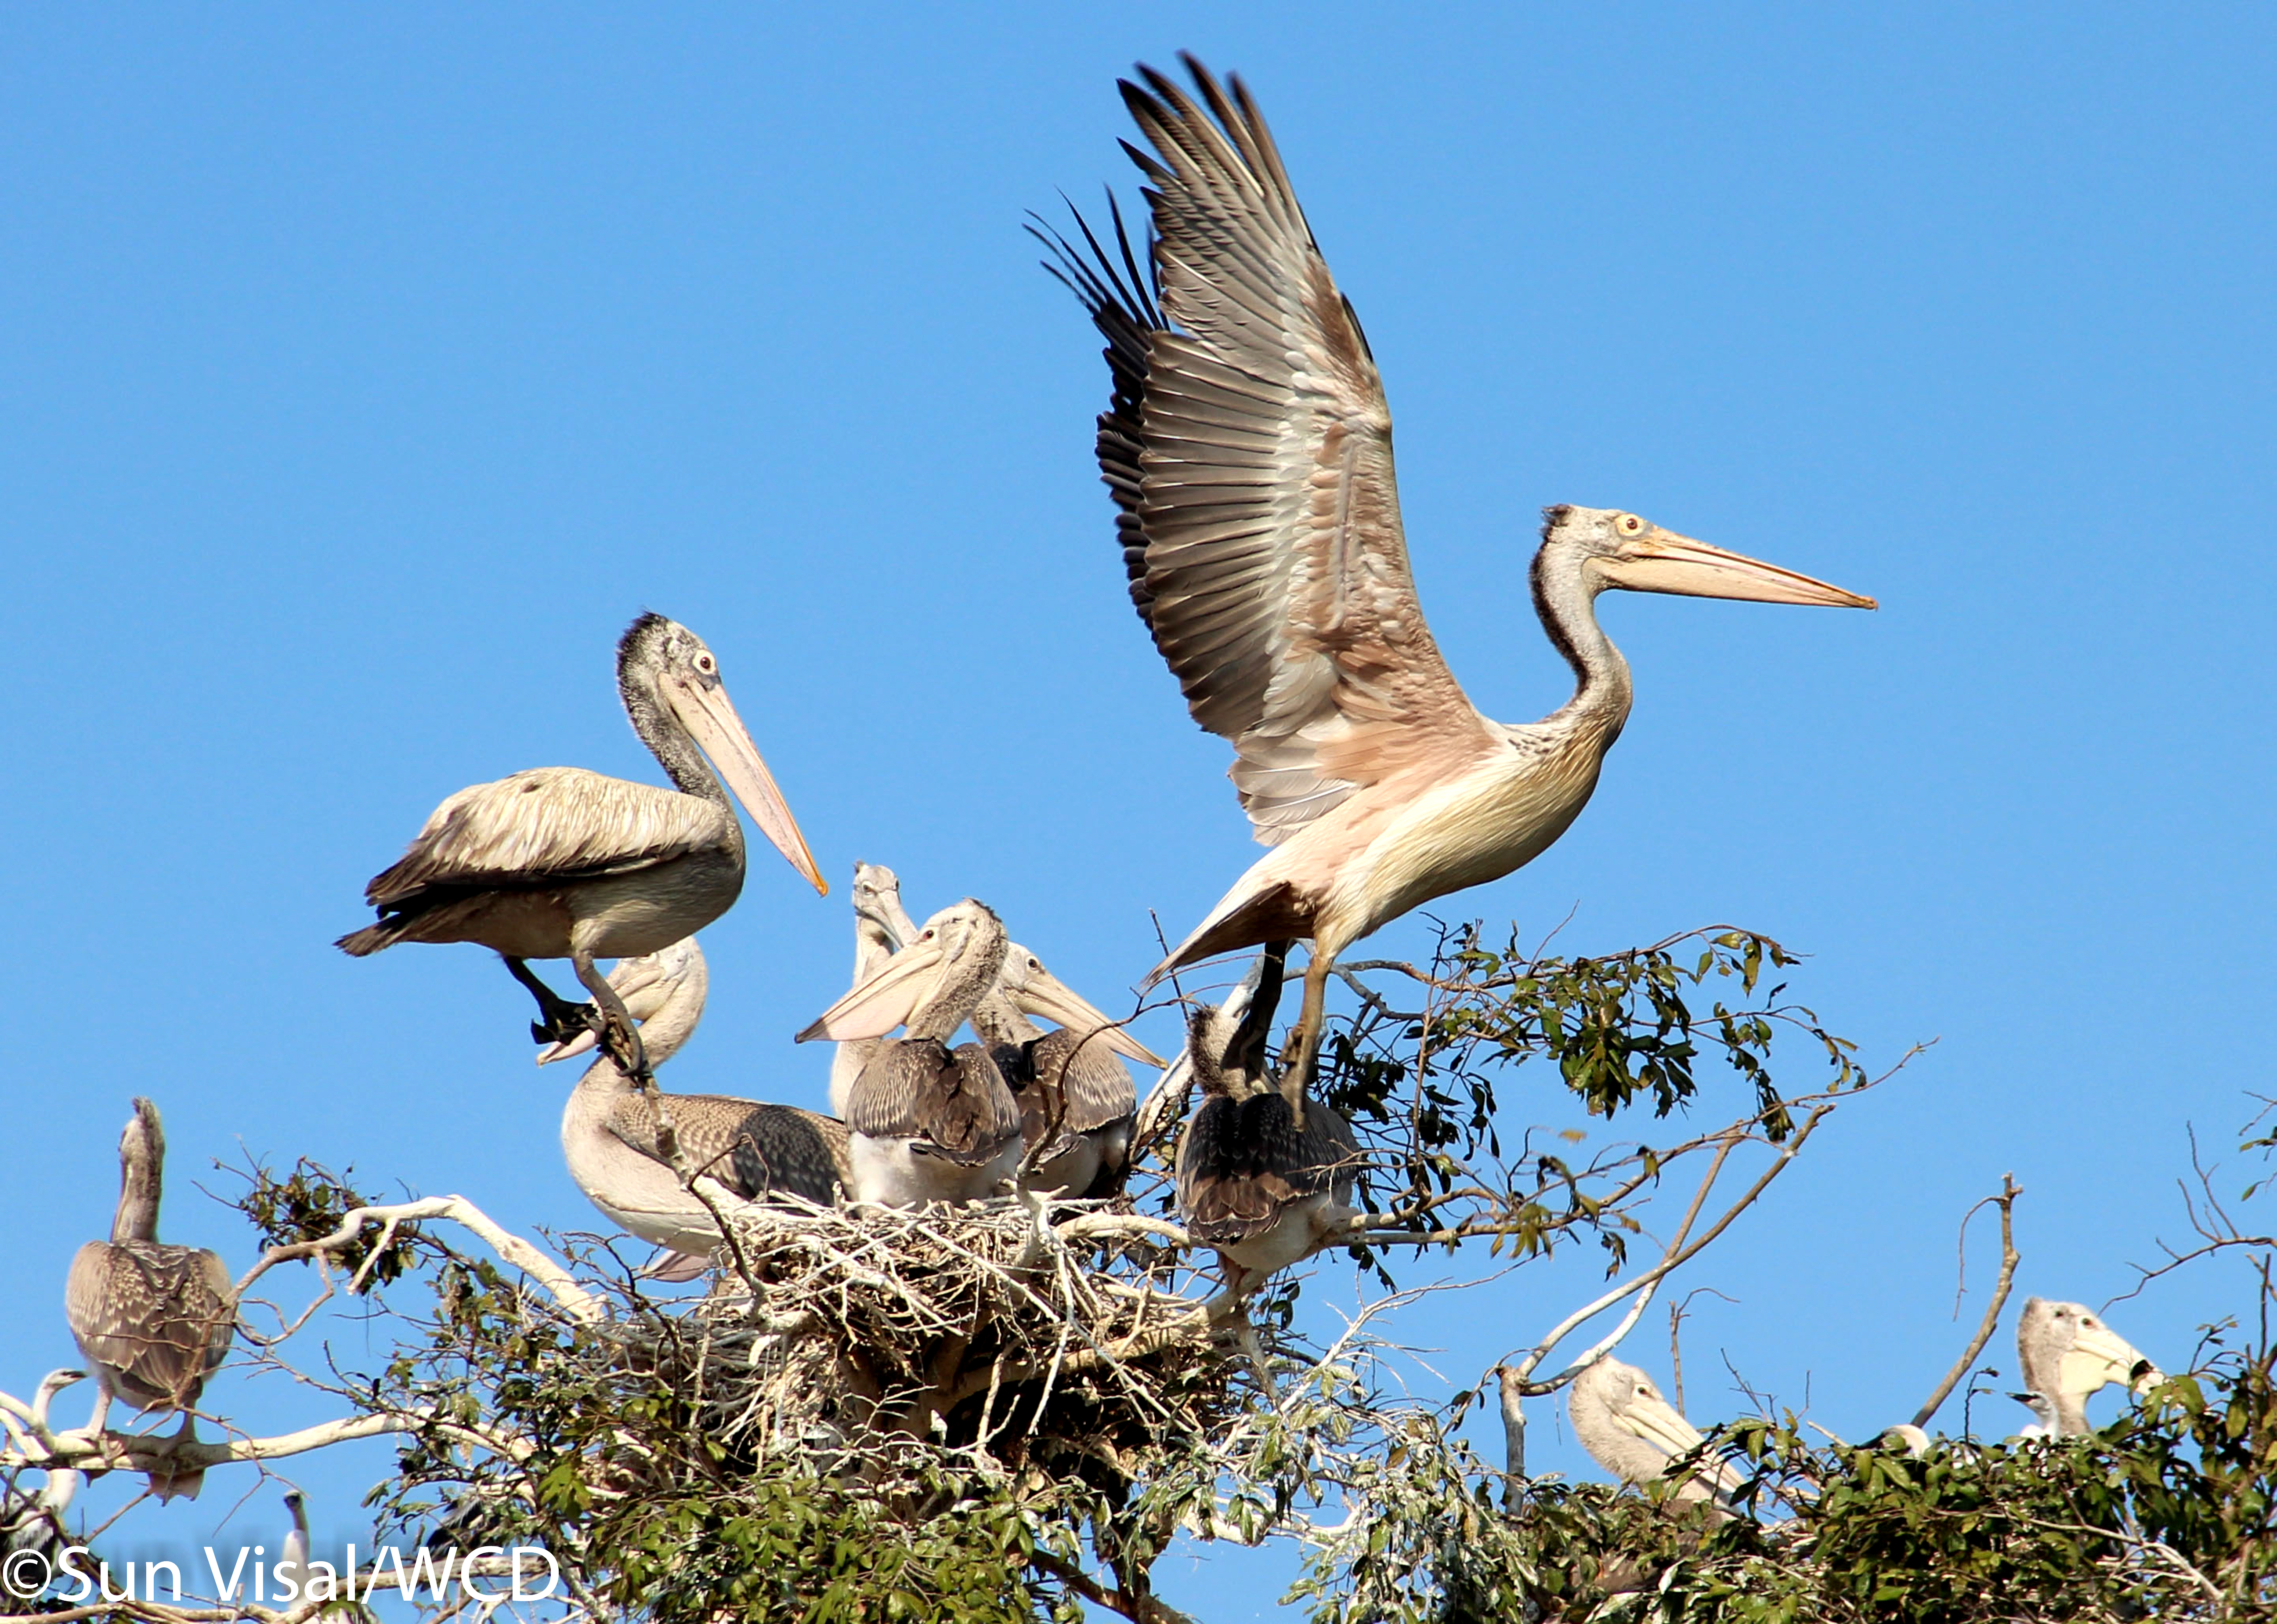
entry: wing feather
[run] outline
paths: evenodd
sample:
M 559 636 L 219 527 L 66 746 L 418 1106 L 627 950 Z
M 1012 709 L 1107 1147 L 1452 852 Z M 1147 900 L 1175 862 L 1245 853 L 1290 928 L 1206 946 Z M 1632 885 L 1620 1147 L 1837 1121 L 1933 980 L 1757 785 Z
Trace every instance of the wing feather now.
M 1031 1079 L 1022 1096 L 1023 1111 L 1047 1131 L 1070 1135 L 1093 1132 L 1133 1117 L 1138 1103 L 1135 1082 L 1122 1060 L 1100 1042 L 1067 1028 L 1059 1027 L 1024 1045 Z
M 876 1138 L 903 1138 L 918 1140 L 925 1151 L 964 1165 L 983 1165 L 1022 1133 L 1020 1110 L 995 1064 L 979 1044 L 967 1044 L 952 1050 L 935 1039 L 918 1038 L 884 1042 L 864 1067 L 848 1099 L 846 1125 L 852 1132 Z
M 672 859 L 720 840 L 734 814 L 705 798 L 574 767 L 531 769 L 460 790 L 440 804 L 399 862 L 371 880 L 366 900 L 385 911 L 408 910 L 429 894 L 476 888 L 537 888 L 627 872 Z
M 1260 842 L 1278 843 L 1352 792 L 1424 761 L 1460 761 L 1494 748 L 1498 736 L 1463 693 L 1436 647 L 1416 599 L 1398 512 L 1388 406 L 1363 331 L 1325 264 L 1265 123 L 1238 78 L 1226 88 L 1189 57 L 1200 102 L 1150 68 L 1121 90 L 1152 151 L 1123 144 L 1145 176 L 1154 225 L 1150 278 L 1142 278 L 1119 212 L 1114 217 L 1115 255 L 1078 217 L 1088 258 L 1058 233 L 1039 233 L 1107 340 L 1114 394 L 1099 423 L 1098 460 L 1115 499 L 1134 604 L 1180 683 L 1196 722 L 1235 745 L 1234 781 Z
M 208 1376 L 225 1361 L 234 1330 L 230 1274 L 219 1256 L 208 1249 L 149 1241 L 88 1242 L 75 1256 L 66 1285 L 66 1316 L 75 1339 L 88 1359 L 102 1369 L 116 1398 L 146 1411 L 194 1406 Z
M 1280 1094 L 1270 1092 L 1242 1101 L 1215 1094 L 1196 1112 L 1179 1144 L 1175 1171 L 1179 1206 L 1195 1239 L 1211 1244 L 1236 1244 L 1272 1229 L 1290 1206 L 1324 1193 L 1340 1205 L 1351 1205 L 1361 1158 L 1352 1128 L 1343 1116 L 1316 1099 L 1307 1102 L 1306 1128 L 1299 1134 Z
M 798 1108 L 728 1096 L 668 1094 L 658 1096 L 671 1116 L 681 1148 L 693 1171 L 714 1179 L 744 1200 L 762 1200 L 770 1193 L 787 1192 L 826 1206 L 834 1201 L 848 1177 L 845 1125 L 835 1118 Z M 610 1133 L 638 1154 L 668 1165 L 658 1145 L 651 1106 L 638 1094 L 628 1093 L 615 1099 L 605 1121 Z

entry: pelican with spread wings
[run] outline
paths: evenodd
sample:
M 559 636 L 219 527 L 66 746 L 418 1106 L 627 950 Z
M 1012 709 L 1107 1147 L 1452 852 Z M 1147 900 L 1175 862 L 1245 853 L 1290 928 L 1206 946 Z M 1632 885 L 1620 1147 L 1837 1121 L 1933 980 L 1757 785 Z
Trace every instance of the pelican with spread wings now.
M 1242 947 L 1308 937 L 1314 945 L 1282 1086 L 1299 1120 L 1330 966 L 1346 946 L 1428 900 L 1508 874 L 1556 842 L 1584 805 L 1633 703 L 1629 669 L 1594 615 L 1596 594 L 1610 588 L 1793 604 L 1873 607 L 1872 599 L 1687 538 L 1626 511 L 1563 506 L 1548 508 L 1530 581 L 1538 617 L 1579 679 L 1573 698 L 1541 722 L 1517 726 L 1489 720 L 1472 704 L 1441 656 L 1417 600 L 1399 515 L 1386 395 L 1364 334 L 1322 258 L 1264 121 L 1238 77 L 1224 87 L 1189 57 L 1199 101 L 1150 68 L 1120 88 L 1153 153 L 1125 144 L 1145 176 L 1154 229 L 1146 271 L 1116 217 L 1109 246 L 1078 217 L 1085 248 L 1046 231 L 1051 269 L 1080 297 L 1108 343 L 1112 401 L 1099 419 L 1097 454 L 1115 500 L 1131 595 L 1199 724 L 1234 745 L 1231 776 L 1260 842 L 1272 847 L 1154 972 L 1154 977 Z

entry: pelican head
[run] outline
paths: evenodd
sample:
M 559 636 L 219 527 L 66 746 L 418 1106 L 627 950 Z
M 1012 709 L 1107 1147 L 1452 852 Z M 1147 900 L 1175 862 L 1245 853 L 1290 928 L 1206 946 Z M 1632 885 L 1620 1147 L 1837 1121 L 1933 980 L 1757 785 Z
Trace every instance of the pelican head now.
M 727 693 L 715 655 L 695 632 L 667 618 L 650 612 L 636 621 L 621 639 L 618 653 L 620 692 L 636 731 L 666 759 L 670 729 L 658 726 L 668 715 L 700 750 L 771 842 L 823 895 L 827 887 L 787 804 Z
M 1033 952 L 1017 943 L 1008 943 L 1005 959 L 998 979 L 998 987 L 1023 1014 L 1048 1019 L 1079 1034 L 1095 1034 L 1096 1042 L 1123 1056 L 1160 1070 L 1168 1064 L 1050 972 Z
M 1275 1087 L 1266 1053 L 1272 1023 L 1283 985 L 1287 942 L 1268 943 L 1240 981 L 1220 1005 L 1191 1010 L 1184 1058 L 1206 1095 L 1224 1094 L 1241 1101 Z
M 1591 592 L 1613 589 L 1787 604 L 1873 608 L 1877 601 L 1816 579 L 1674 533 L 1633 513 L 1562 505 L 1546 510 L 1538 568 L 1566 565 Z
M 852 904 L 858 919 L 870 927 L 882 939 L 889 951 L 906 936 L 913 938 L 918 932 L 907 915 L 901 898 L 899 880 L 895 872 L 883 865 L 857 861 L 851 895 Z
M 160 1115 L 153 1101 L 138 1095 L 132 1100 L 133 1113 L 122 1132 L 119 1149 L 122 1169 L 156 1169 L 163 1164 L 165 1143 Z
M 929 918 L 918 936 L 797 1034 L 799 1042 L 825 1038 L 842 1041 L 883 1037 L 906 1022 L 913 1033 L 954 1013 L 945 1030 L 930 1035 L 946 1039 L 994 985 L 1009 945 L 1001 922 L 991 909 L 970 897 Z
M 2143 1393 L 2164 1379 L 2163 1372 L 2083 1305 L 2030 1298 L 2018 1320 L 2017 1339 L 2023 1374 L 2031 1393 L 2046 1399 L 2058 1437 L 2086 1431 L 2084 1401 L 2106 1384 L 2121 1384 Z
M 124 1128 L 118 1147 L 121 1170 L 121 1193 L 114 1228 L 113 1241 L 133 1239 L 156 1240 L 157 1213 L 161 1199 L 165 1140 L 158 1109 L 151 1100 L 138 1096 L 132 1100 L 133 1113 Z
M 676 1029 L 684 1026 L 668 1048 L 650 1056 L 658 1062 L 678 1048 L 699 1019 L 708 995 L 708 965 L 696 938 L 691 935 L 651 954 L 620 960 L 606 980 L 625 1004 L 628 1014 L 642 1025 L 644 1033 L 667 1008 L 684 1008 L 689 1014 L 670 1024 Z M 592 1050 L 598 1042 L 594 1033 L 587 1031 L 539 1050 L 535 1064 L 543 1066 Z
M 1606 1355 L 1576 1376 L 1569 1393 L 1568 1410 L 1580 1440 L 1599 1462 L 1630 1483 L 1646 1483 L 1664 1476 L 1668 1461 L 1702 1445 L 1703 1436 L 1664 1399 L 1649 1376 L 1637 1368 Z M 1679 1498 L 1702 1498 L 1738 1487 L 1739 1476 L 1730 1465 L 1710 1455 L 1703 1457 L 1694 1476 L 1677 1490 Z
M 1635 1367 L 1607 1356 L 1576 1377 L 1573 1391 L 1580 1402 L 1602 1404 L 1616 1429 L 1650 1445 L 1665 1459 L 1682 1454 L 1701 1444 L 1703 1436 L 1665 1400 L 1648 1375 Z

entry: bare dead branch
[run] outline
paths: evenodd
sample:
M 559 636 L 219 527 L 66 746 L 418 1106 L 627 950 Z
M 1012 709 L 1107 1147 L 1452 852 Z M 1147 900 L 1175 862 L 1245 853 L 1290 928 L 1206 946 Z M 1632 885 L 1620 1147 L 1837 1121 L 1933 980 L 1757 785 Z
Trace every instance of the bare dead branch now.
M 2022 1192 L 2010 1173 L 2004 1173 L 2002 1193 L 1984 1198 L 1971 1207 L 1961 1221 L 1960 1239 L 1961 1277 L 1965 1287 L 1966 1232 L 1969 1219 L 1987 1204 L 1999 1208 L 2002 1259 L 1991 1300 L 1976 1333 L 1953 1366 L 1912 1418 L 1912 1426 L 1925 1427 L 1948 1396 L 1972 1367 L 1993 1333 L 2011 1291 L 2019 1258 L 2013 1239 L 2013 1206 Z

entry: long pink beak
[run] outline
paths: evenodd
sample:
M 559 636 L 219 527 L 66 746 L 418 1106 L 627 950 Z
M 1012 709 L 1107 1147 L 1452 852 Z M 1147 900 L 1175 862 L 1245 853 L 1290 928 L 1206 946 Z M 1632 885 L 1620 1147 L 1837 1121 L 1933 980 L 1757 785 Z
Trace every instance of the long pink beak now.
M 829 888 L 786 802 L 722 685 L 705 688 L 674 680 L 666 689 L 674 712 L 769 842 L 823 895 Z
M 1600 558 L 1596 567 L 1608 584 L 1626 590 L 1805 606 L 1876 608 L 1876 600 L 1817 579 L 1655 527 L 1610 558 Z

